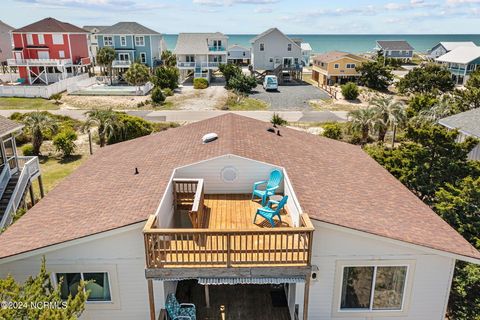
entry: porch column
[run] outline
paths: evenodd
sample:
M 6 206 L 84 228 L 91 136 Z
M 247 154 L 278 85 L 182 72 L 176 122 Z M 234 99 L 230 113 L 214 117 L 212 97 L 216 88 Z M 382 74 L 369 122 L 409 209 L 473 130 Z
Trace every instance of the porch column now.
M 155 312 L 154 295 L 153 284 L 153 280 L 149 279 L 148 281 L 147 279 L 148 289 L 149 302 L 150 316 L 150 320 L 156 320 L 155 317 Z
M 206 307 L 209 308 L 210 308 L 210 299 L 209 290 L 209 286 L 207 283 L 204 287 L 205 293 Z
M 308 320 L 308 316 L 309 298 L 310 280 L 311 275 L 307 275 L 305 280 L 304 295 L 303 315 L 303 320 Z

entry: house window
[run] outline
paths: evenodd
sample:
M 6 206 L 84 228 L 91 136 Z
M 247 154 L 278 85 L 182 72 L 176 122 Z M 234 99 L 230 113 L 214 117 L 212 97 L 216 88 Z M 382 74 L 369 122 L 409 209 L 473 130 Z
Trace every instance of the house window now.
M 187 55 L 186 58 L 186 62 L 195 62 L 195 57 L 192 55 Z
M 103 37 L 104 41 L 104 46 L 113 46 L 113 37 L 111 36 L 105 36 Z
M 61 34 L 53 34 L 52 39 L 53 37 L 53 44 L 58 45 L 63 45 L 64 43 L 63 35 Z
M 38 34 L 38 43 L 41 45 L 45 44 L 44 35 L 42 34 Z
M 292 44 L 288 44 L 287 47 L 287 51 L 292 51 Z
M 135 39 L 135 45 L 138 46 L 144 46 L 145 44 L 144 36 L 136 36 Z
M 65 53 L 62 49 L 60 52 L 59 50 L 59 58 L 65 58 Z
M 260 51 L 264 51 L 265 47 L 264 49 L 264 43 L 260 43 Z
M 408 266 L 375 266 L 344 266 L 343 270 L 341 288 L 340 307 L 340 311 L 358 311 L 362 312 L 381 311 L 401 311 L 403 307 L 404 296 L 406 284 L 407 270 Z
M 336 69 L 339 69 L 339 64 L 334 64 L 334 68 Z
M 129 53 L 119 53 L 118 56 L 119 60 L 122 61 L 130 61 L 130 57 Z
M 246 52 L 243 52 L 243 56 L 246 56 Z
M 106 272 L 95 272 L 85 273 L 79 272 L 77 273 L 56 273 L 56 280 L 60 287 L 60 295 L 63 300 L 67 300 L 70 294 L 73 298 L 78 292 L 78 287 L 81 280 L 90 282 L 85 286 L 85 290 L 90 292 L 87 302 L 112 302 L 109 278 L 109 274 Z
M 147 57 L 145 52 L 141 52 L 140 55 L 140 59 L 141 63 L 146 64 L 147 62 Z
M 4 140 L 4 146 L 5 154 L 8 164 L 9 162 L 10 169 L 14 169 L 16 167 L 15 152 L 15 147 L 12 138 L 7 138 L 9 139 Z
M 269 62 L 272 63 L 273 63 L 273 58 L 269 58 Z
M 121 46 L 126 46 L 127 44 L 126 36 L 121 36 L 120 38 L 120 42 Z
M 353 69 L 357 66 L 355 64 L 349 63 L 350 64 L 346 64 L 346 68 L 349 69 Z
M 34 44 L 33 39 L 33 38 L 32 34 L 27 34 L 27 43 L 28 45 L 32 45 Z

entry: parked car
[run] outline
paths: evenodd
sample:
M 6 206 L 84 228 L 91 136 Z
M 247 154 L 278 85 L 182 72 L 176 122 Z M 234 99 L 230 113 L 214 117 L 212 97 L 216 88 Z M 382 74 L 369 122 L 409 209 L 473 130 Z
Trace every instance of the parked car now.
M 271 90 L 278 90 L 278 80 L 276 76 L 272 75 L 266 75 L 263 82 L 263 87 L 266 91 Z

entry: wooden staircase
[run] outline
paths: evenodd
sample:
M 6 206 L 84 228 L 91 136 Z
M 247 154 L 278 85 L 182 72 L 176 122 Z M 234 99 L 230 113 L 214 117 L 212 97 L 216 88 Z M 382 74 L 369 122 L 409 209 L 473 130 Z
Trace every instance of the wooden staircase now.
M 8 205 L 12 197 L 15 188 L 19 178 L 19 174 L 18 172 L 11 176 L 11 177 L 0 200 L 0 221 L 2 220 Z
M 277 77 L 278 81 L 279 84 L 283 84 L 285 82 L 284 75 L 284 71 L 288 71 L 289 74 L 291 79 L 302 79 L 302 73 L 301 69 L 289 68 L 284 68 L 282 64 L 279 64 L 275 69 L 271 70 L 266 70 L 262 72 L 261 72 L 254 70 L 250 70 L 251 72 L 255 77 L 259 83 L 263 83 L 265 76 L 269 75 L 273 75 Z

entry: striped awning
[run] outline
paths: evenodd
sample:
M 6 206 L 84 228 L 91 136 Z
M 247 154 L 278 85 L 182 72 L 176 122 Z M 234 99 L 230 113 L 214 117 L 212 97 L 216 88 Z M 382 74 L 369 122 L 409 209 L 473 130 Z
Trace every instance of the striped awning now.
M 301 283 L 305 282 L 305 277 L 296 277 L 274 278 L 267 278 L 263 277 L 259 278 L 255 278 L 198 278 L 198 283 L 202 285 L 225 285 L 248 284 L 272 284 L 295 283 Z

